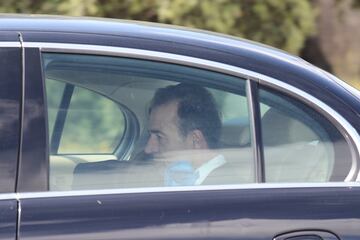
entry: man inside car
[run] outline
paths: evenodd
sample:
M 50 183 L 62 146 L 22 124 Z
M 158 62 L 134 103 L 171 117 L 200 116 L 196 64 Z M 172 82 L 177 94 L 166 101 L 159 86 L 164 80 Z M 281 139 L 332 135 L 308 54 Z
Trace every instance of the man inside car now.
M 169 186 L 200 185 L 211 184 L 211 181 L 222 176 L 217 176 L 217 170 L 222 168 L 226 162 L 223 156 L 217 152 L 221 130 L 221 123 L 220 114 L 218 110 L 214 99 L 210 92 L 201 86 L 182 83 L 181 84 L 168 86 L 157 90 L 152 100 L 149 111 L 149 125 L 148 129 L 150 135 L 144 150 L 145 153 L 153 158 L 157 161 L 162 161 L 166 164 L 166 169 L 164 173 L 164 185 Z

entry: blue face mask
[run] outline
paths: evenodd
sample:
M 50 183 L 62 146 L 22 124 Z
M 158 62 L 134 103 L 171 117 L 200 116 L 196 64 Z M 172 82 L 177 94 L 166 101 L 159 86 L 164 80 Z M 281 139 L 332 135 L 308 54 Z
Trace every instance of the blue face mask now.
M 190 162 L 186 161 L 178 161 L 171 164 L 166 168 L 164 176 L 164 182 L 165 186 L 190 186 L 195 185 L 196 180 L 198 179 L 199 175 L 193 168 Z

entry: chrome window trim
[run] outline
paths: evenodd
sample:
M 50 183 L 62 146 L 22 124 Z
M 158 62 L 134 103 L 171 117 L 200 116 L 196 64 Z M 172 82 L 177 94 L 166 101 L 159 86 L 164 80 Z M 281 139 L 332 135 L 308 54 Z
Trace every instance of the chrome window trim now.
M 20 239 L 20 229 L 22 217 L 22 207 L 19 194 L 17 194 L 17 227 L 18 225 L 16 232 L 16 239 Z
M 287 184 L 279 183 L 256 183 L 248 184 L 226 185 L 198 186 L 172 187 L 163 187 L 141 188 L 108 189 L 102 190 L 82 190 L 72 191 L 34 192 L 18 193 L 18 199 L 21 200 L 25 199 L 44 198 L 66 197 L 89 196 L 94 196 L 116 194 L 127 194 L 150 193 L 158 193 L 181 192 L 206 191 L 233 190 L 249 190 L 256 189 L 260 190 L 273 189 L 283 189 L 306 188 L 347 188 L 350 190 L 353 188 L 360 188 L 360 182 L 330 182 L 325 183 L 285 183 Z
M 0 201 L 5 200 L 17 200 L 18 198 L 17 194 L 15 193 L 0 193 Z
M 248 107 L 248 111 L 250 124 L 250 130 L 252 154 L 255 161 L 254 162 L 254 172 L 255 182 L 260 183 L 259 179 L 261 179 L 261 176 L 259 176 L 259 167 L 260 163 L 258 153 L 257 155 L 256 145 L 258 144 L 258 140 L 255 133 L 255 118 L 254 107 L 252 99 L 253 99 L 252 92 L 251 83 L 249 78 L 247 78 L 246 81 L 246 95 Z
M 21 46 L 20 42 L 1 42 L 0 40 L 0 47 L 10 47 L 21 48 Z
M 111 56 L 128 57 L 149 60 L 153 60 L 178 64 L 210 70 L 223 73 L 258 82 L 263 85 L 279 90 L 309 104 L 318 111 L 325 115 L 343 134 L 351 149 L 352 157 L 352 164 L 348 174 L 344 180 L 346 182 L 351 181 L 360 180 L 360 175 L 358 171 L 358 165 L 360 149 L 360 136 L 350 123 L 344 119 L 341 115 L 324 103 L 305 92 L 290 85 L 265 75 L 241 68 L 217 62 L 181 55 L 169 53 L 138 49 L 118 47 L 81 44 L 73 44 L 38 42 L 26 42 L 22 45 L 27 48 L 39 48 L 42 52 L 65 53 L 90 54 L 94 54 Z

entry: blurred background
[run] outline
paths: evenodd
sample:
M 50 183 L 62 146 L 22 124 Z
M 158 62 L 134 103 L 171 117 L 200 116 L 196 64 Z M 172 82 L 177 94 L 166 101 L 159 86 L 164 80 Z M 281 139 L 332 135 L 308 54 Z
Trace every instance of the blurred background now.
M 360 89 L 360 0 L 8 0 L 0 2 L 0 13 L 50 14 L 76 16 L 90 16 L 147 21 L 178 25 L 208 30 L 232 35 L 264 43 L 284 50 L 299 56 L 312 63 L 334 74 L 354 87 Z

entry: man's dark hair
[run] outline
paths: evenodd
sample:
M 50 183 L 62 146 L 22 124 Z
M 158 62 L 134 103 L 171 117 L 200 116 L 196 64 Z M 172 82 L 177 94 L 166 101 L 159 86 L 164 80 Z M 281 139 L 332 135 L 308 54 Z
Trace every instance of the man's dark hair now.
M 181 83 L 177 85 L 171 85 L 157 90 L 152 100 L 149 111 L 159 106 L 176 100 L 178 103 L 177 115 L 179 120 L 178 125 L 180 133 L 185 137 L 191 130 L 200 130 L 204 136 L 209 148 L 216 148 L 218 147 L 221 130 L 221 122 L 220 115 L 213 97 L 209 91 L 203 87 L 192 84 Z

